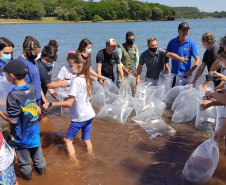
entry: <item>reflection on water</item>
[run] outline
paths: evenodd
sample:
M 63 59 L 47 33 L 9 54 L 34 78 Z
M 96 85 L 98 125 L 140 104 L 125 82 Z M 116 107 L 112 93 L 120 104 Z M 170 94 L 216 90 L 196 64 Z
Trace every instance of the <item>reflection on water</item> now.
M 40 176 L 33 170 L 33 180 L 29 182 L 23 180 L 17 166 L 15 165 L 19 183 L 25 185 L 29 184 L 36 185 L 60 184 L 77 185 L 85 185 L 89 184 L 94 185 L 122 185 L 126 184 L 133 185 L 143 184 L 152 185 L 174 185 L 191 184 L 184 181 L 181 176 L 184 165 L 191 154 L 198 145 L 211 136 L 209 133 L 195 130 L 193 123 L 179 124 L 171 124 L 169 112 L 162 118 L 177 131 L 176 135 L 172 137 L 161 137 L 150 140 L 148 134 L 138 125 L 133 122 L 130 118 L 135 116 L 134 110 L 127 121 L 124 125 L 97 119 L 94 120 L 91 133 L 91 139 L 94 149 L 92 154 L 87 154 L 79 134 L 74 140 L 74 144 L 77 156 L 80 162 L 80 168 L 68 158 L 63 140 L 70 122 L 69 116 L 60 117 L 60 109 L 55 108 L 50 110 L 50 114 L 47 120 L 40 121 L 41 141 L 44 155 L 46 159 L 47 163 L 46 175 Z M 220 149 L 221 152 L 219 165 L 215 173 L 207 185 L 225 185 L 226 179 L 226 158 L 223 154 L 223 145 Z

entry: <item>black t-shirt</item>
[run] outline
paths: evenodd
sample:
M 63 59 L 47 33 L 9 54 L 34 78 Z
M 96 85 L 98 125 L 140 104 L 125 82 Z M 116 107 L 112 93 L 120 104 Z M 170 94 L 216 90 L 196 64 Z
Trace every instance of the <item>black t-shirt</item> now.
M 50 67 L 45 66 L 41 61 L 41 58 L 37 60 L 39 68 L 40 77 L 41 81 L 41 85 L 44 95 L 46 95 L 48 88 L 45 86 L 51 83 L 52 82 L 51 80 L 52 72 L 52 68 Z
M 106 53 L 106 49 L 104 49 L 100 50 L 97 54 L 96 59 L 96 63 L 102 63 L 102 67 L 101 72 L 102 75 L 113 80 L 113 81 L 115 80 L 114 75 L 113 68 L 115 64 L 120 64 L 119 59 L 118 53 L 116 52 L 114 52 L 111 54 L 110 55 Z
M 203 58 L 202 62 L 205 62 L 207 66 L 208 71 L 210 71 L 211 66 L 218 58 L 218 52 L 219 46 L 215 44 L 213 44 L 210 48 L 206 50 L 203 56 Z

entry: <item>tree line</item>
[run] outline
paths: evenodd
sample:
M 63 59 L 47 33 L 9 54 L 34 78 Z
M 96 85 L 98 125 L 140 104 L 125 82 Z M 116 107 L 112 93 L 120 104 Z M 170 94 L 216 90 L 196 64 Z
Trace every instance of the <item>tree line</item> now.
M 170 7 L 156 3 L 141 2 L 134 0 L 102 0 L 99 2 L 93 2 L 93 0 L 88 1 L 78 0 L 0 0 L 0 17 L 5 18 L 12 19 L 16 19 L 41 20 L 44 16 L 49 17 L 56 17 L 60 20 L 68 21 L 81 21 L 85 20 L 90 21 L 115 20 L 158 20 L 170 16 L 175 16 L 175 10 Z
M 86 1 L 80 0 L 0 0 L 0 18 L 15 19 L 40 20 L 44 17 L 57 17 L 58 20 L 71 21 L 94 21 L 94 22 L 106 20 L 145 20 L 143 21 L 152 20 L 173 20 L 176 18 L 183 19 L 215 17 L 216 18 L 221 18 L 226 17 L 226 12 L 212 12 L 214 13 L 200 12 L 198 8 L 192 7 L 171 7 L 167 6 L 157 3 L 141 2 L 136 0 L 102 0 L 99 2 L 93 2 L 93 0 Z
M 175 8 L 177 18 L 182 19 L 189 19 L 206 18 L 226 18 L 226 13 L 225 11 L 217 12 L 219 11 L 211 12 L 212 13 L 208 12 L 200 11 L 198 8 L 194 7 L 173 7 L 174 10 Z

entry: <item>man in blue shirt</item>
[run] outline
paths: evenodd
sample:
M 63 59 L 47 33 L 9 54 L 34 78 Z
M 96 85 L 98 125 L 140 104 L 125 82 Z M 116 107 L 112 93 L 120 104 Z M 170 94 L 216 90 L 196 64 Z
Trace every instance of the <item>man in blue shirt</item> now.
M 200 62 L 200 58 L 197 49 L 197 47 L 194 41 L 189 38 L 188 37 L 190 27 L 189 26 L 187 22 L 181 22 L 178 27 L 178 31 L 179 35 L 175 38 L 172 39 L 168 44 L 167 51 L 170 52 L 176 53 L 178 55 L 182 57 L 187 57 L 188 59 L 188 61 L 184 63 L 182 63 L 178 60 L 176 60 L 172 59 L 172 66 L 171 73 L 175 74 L 176 76 L 178 73 L 182 73 L 185 77 L 188 77 L 192 75 L 192 73 L 197 66 L 198 66 Z M 192 65 L 192 63 L 191 58 L 194 57 L 195 61 Z M 175 84 L 175 78 L 174 79 L 173 87 Z

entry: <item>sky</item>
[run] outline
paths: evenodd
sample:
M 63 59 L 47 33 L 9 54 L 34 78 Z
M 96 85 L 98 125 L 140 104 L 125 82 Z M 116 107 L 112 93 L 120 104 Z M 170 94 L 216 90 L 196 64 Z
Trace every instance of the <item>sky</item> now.
M 197 7 L 200 11 L 210 12 L 219 11 L 226 11 L 226 0 L 140 0 L 146 2 L 146 1 L 150 2 L 157 3 L 165 5 L 174 7 L 181 6 Z

